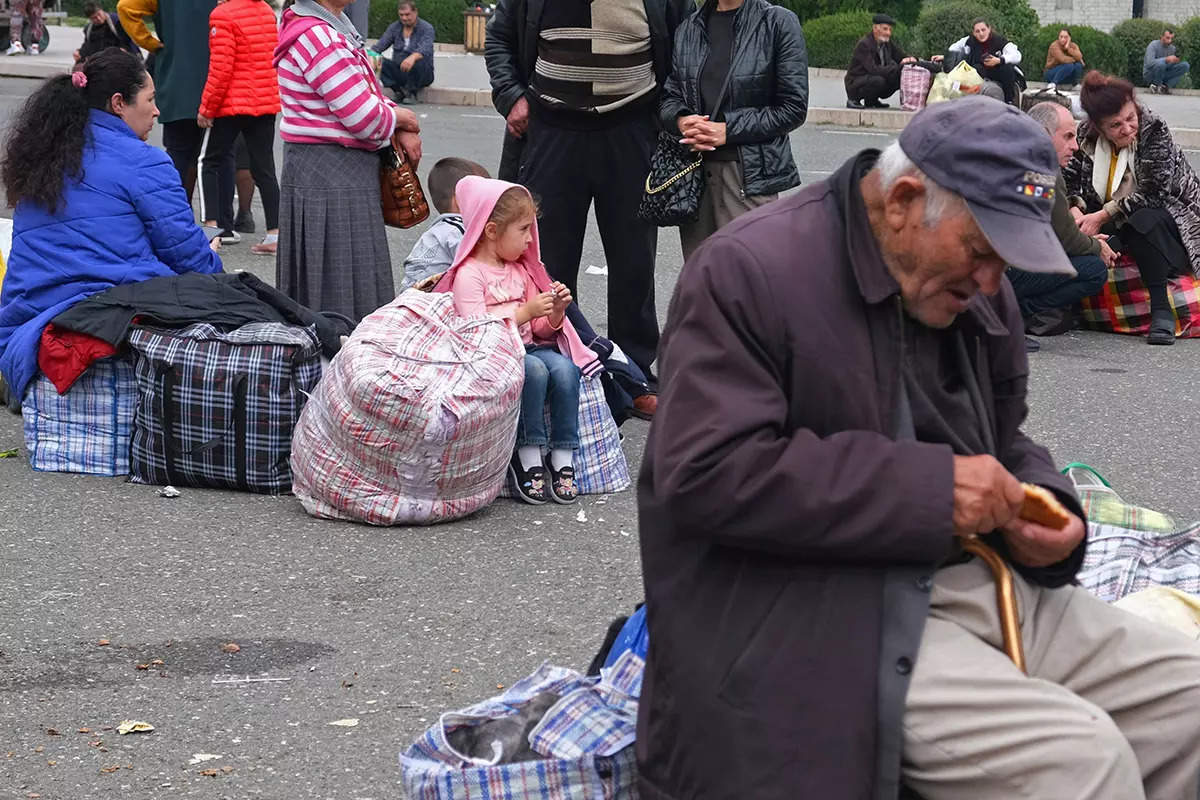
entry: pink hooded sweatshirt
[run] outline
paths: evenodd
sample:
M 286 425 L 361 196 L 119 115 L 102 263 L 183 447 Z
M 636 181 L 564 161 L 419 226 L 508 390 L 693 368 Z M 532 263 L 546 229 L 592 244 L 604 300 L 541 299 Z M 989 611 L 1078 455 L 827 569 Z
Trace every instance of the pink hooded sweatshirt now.
M 435 292 L 451 292 L 459 269 L 468 260 L 482 236 L 485 227 L 501 195 L 509 189 L 516 188 L 526 191 L 525 187 L 503 181 L 475 176 L 469 176 L 460 180 L 454 192 L 466 226 L 464 236 L 458 247 L 453 263 L 435 287 Z M 558 351 L 572 360 L 584 376 L 595 375 L 604 369 L 598 355 L 583 343 L 569 320 L 564 317 L 562 327 L 555 332 Z M 526 274 L 539 293 L 549 291 L 552 281 L 541 260 L 537 225 L 535 220 L 531 233 L 531 242 L 516 264 Z

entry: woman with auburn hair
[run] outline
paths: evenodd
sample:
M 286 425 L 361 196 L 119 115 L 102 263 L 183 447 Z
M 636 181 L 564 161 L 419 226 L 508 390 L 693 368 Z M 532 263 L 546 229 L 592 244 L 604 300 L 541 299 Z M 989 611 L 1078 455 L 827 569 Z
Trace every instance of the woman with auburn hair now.
M 1136 100 L 1134 88 L 1128 81 L 1094 71 L 1084 77 L 1080 101 L 1089 118 L 1078 129 L 1080 148 L 1063 173 L 1078 223 L 1086 235 L 1108 234 L 1111 248 L 1128 253 L 1135 260 L 1150 295 L 1152 320 L 1147 343 L 1162 345 L 1174 344 L 1175 319 L 1167 289 L 1167 279 L 1190 271 L 1200 277 L 1200 181 L 1164 122 Z

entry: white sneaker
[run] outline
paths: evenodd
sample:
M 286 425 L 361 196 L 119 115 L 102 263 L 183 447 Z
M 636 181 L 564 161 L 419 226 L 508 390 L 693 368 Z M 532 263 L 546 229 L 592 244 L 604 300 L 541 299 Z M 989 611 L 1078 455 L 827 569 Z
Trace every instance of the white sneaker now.
M 9 56 L 24 54 L 25 51 L 20 42 L 12 42 L 6 53 Z
M 31 44 L 30 53 L 31 55 L 36 56 L 40 54 L 40 48 L 38 43 Z

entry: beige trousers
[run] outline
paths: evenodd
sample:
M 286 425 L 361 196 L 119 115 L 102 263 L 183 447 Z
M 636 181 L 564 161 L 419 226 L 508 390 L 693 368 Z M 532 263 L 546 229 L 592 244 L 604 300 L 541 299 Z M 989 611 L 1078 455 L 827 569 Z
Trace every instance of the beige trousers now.
M 939 570 L 932 590 L 931 607 L 907 698 L 904 728 L 903 780 L 927 800 L 1093 800 L 1197 800 L 1200 768 L 1200 644 L 1171 629 L 1161 627 L 1106 604 L 1076 586 L 1050 590 L 1033 586 L 1014 574 L 1029 676 L 1019 672 L 1003 652 L 993 582 L 985 565 L 977 560 Z
M 701 168 L 704 172 L 705 188 L 700 204 L 700 214 L 697 222 L 680 225 L 680 238 L 685 262 L 708 236 L 746 212 L 777 199 L 777 194 L 749 197 L 742 197 L 742 183 L 739 161 L 706 161 Z

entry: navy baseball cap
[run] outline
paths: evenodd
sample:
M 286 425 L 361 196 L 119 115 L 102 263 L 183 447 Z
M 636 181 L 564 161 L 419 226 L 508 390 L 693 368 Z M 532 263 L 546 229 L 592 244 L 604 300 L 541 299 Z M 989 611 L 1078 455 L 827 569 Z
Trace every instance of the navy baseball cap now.
M 1018 109 L 985 96 L 969 96 L 929 106 L 914 116 L 899 137 L 900 147 L 917 168 L 941 187 L 963 197 L 973 217 L 997 254 L 1012 266 L 1027 272 L 1075 275 L 1075 271 L 1050 223 L 1059 164 L 1054 146 L 1044 128 Z

